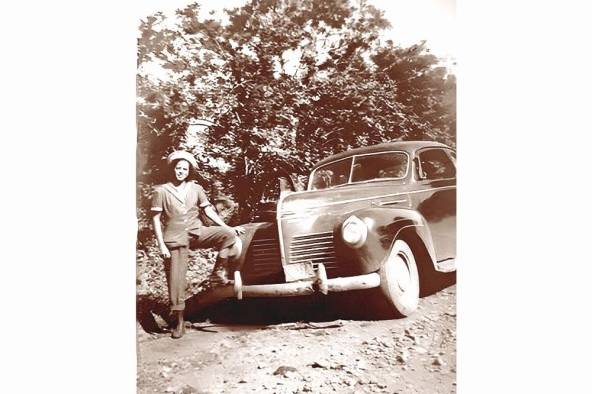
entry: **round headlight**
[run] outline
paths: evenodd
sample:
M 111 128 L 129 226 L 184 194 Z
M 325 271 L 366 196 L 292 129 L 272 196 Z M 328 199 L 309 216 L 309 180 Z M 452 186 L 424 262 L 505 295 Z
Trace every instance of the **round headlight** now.
M 359 247 L 363 245 L 366 239 L 368 230 L 366 224 L 361 220 L 355 216 L 351 216 L 342 224 L 342 237 L 345 243 L 353 247 Z

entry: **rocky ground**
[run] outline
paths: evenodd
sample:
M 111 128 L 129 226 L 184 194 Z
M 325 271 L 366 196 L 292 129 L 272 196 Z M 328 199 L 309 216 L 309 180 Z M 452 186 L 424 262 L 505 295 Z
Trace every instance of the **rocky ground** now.
M 188 333 L 179 340 L 171 339 L 162 319 L 156 316 L 155 321 L 160 329 L 150 335 L 138 325 L 138 393 L 335 393 L 456 393 L 456 286 L 451 286 L 420 300 L 419 310 L 410 318 L 377 321 L 361 320 L 344 320 L 325 299 L 288 300 L 275 303 L 268 300 L 250 300 L 226 302 L 188 325 Z

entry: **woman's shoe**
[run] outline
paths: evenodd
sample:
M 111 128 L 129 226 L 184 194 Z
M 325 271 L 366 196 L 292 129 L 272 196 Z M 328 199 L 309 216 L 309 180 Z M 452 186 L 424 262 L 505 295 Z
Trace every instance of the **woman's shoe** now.
M 177 323 L 176 327 L 172 330 L 171 337 L 175 339 L 181 338 L 185 333 L 185 328 L 183 316 L 183 312 L 178 310 L 177 315 Z
M 178 339 L 184 336 L 185 331 L 184 327 L 178 328 L 180 327 L 176 327 L 172 332 L 171 337 L 175 339 Z

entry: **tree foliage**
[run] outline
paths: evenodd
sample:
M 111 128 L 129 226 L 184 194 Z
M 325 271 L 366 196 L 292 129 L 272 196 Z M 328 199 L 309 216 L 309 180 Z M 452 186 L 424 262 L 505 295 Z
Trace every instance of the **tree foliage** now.
M 174 18 L 155 13 L 141 23 L 138 47 L 138 157 L 140 180 L 148 184 L 162 180 L 159 164 L 169 151 L 181 147 L 192 149 L 202 162 L 201 173 L 207 182 L 214 178 L 223 181 L 228 191 L 240 204 L 242 221 L 249 220 L 252 210 L 267 180 L 281 169 L 303 174 L 317 161 L 333 153 L 359 146 L 401 139 L 437 140 L 454 145 L 455 133 L 455 80 L 422 43 L 406 48 L 379 41 L 380 31 L 390 26 L 381 11 L 363 1 L 335 0 L 252 0 L 242 7 L 226 11 L 228 21 L 200 18 L 197 3 L 178 10 Z M 215 123 L 196 139 L 188 138 L 187 127 L 193 119 L 211 119 Z M 153 68 L 159 69 L 166 77 L 154 78 Z

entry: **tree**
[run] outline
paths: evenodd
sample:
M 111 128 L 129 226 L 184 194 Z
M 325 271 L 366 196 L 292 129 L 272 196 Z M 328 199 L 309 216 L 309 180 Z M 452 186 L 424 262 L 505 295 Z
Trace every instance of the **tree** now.
M 454 143 L 454 80 L 422 44 L 402 49 L 389 42 L 385 45 L 379 39 L 380 31 L 389 26 L 381 12 L 363 1 L 333 0 L 251 0 L 242 7 L 227 11 L 229 23 L 199 18 L 199 5 L 193 4 L 177 12 L 174 19 L 155 14 L 142 23 L 139 42 L 138 111 L 139 154 L 149 165 L 143 167 L 146 183 L 154 182 L 159 173 L 156 164 L 174 147 L 188 147 L 203 160 L 206 175 L 222 180 L 241 207 L 241 222 L 250 220 L 255 205 L 268 180 L 282 168 L 303 174 L 317 161 L 333 153 L 354 147 L 397 139 L 432 139 Z M 216 124 L 207 130 L 199 144 L 191 144 L 186 137 L 187 124 L 194 118 L 209 118 Z M 150 79 L 149 66 L 166 70 L 168 78 L 157 80 Z M 227 163 L 227 169 L 221 168 L 214 163 Z
M 438 58 L 430 53 L 424 42 L 405 48 L 395 47 L 391 41 L 387 46 L 383 47 L 373 56 L 373 60 L 381 71 L 397 86 L 396 100 L 413 121 L 414 126 L 406 137 L 408 139 L 423 140 L 427 139 L 440 141 L 451 145 L 455 144 L 456 117 L 455 116 L 456 80 L 454 75 L 449 75 L 446 68 L 438 65 Z

